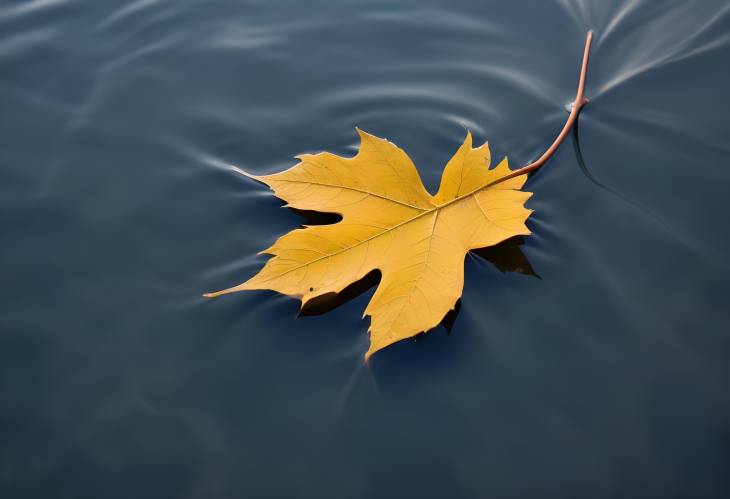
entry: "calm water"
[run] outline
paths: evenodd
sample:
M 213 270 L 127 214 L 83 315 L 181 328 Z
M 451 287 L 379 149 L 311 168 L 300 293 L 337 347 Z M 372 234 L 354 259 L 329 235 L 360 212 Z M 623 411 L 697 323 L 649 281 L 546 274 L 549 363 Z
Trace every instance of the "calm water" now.
M 381 1 L 139 1 L 5 0 L 0 1 L 0 496 L 4 498 L 464 497 L 473 498 L 730 498 L 730 277 L 728 217 L 730 174 L 730 7 L 725 0 Z M 292 166 L 294 154 L 326 150 L 350 156 L 357 142 L 354 126 L 391 139 L 411 154 L 430 190 L 468 129 L 516 166 L 536 158 L 553 139 L 568 114 L 586 30 L 596 30 L 586 94 L 592 100 L 581 115 L 578 131 L 530 182 L 533 234 L 519 249 L 502 249 L 521 262 L 522 274 L 475 256 L 467 258 L 464 299 L 450 335 L 443 328 L 379 352 L 366 367 L 367 322 L 360 319 L 372 289 L 325 315 L 297 318 L 298 303 L 271 292 L 250 292 L 207 301 L 200 294 L 236 284 L 253 274 L 265 259 L 256 253 L 302 222 L 265 189 L 228 171 L 229 163 L 262 174 Z

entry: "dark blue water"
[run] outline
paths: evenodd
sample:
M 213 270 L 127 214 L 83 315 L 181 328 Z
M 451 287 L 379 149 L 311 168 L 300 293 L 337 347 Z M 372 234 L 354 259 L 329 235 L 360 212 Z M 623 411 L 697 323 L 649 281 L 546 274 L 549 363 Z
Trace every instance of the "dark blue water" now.
M 385 1 L 139 1 L 1 0 L 0 22 L 0 498 L 17 498 L 459 497 L 470 498 L 730 498 L 730 280 L 728 210 L 730 175 L 730 8 L 725 0 Z M 204 300 L 201 293 L 237 284 L 256 272 L 265 259 L 256 253 L 302 222 L 262 187 L 229 171 L 230 163 L 260 174 L 292 166 L 295 154 L 325 150 L 350 156 L 357 142 L 354 126 L 390 139 L 410 153 L 431 190 L 468 129 L 514 166 L 534 160 L 552 141 L 568 115 L 587 29 L 596 31 L 586 93 L 591 101 L 581 114 L 578 131 L 529 182 L 532 234 L 520 247 L 523 272 L 475 256 L 467 258 L 463 303 L 449 335 L 443 327 L 380 352 L 365 366 L 367 321 L 359 319 L 372 290 L 324 315 L 297 318 L 298 302 L 264 291 Z

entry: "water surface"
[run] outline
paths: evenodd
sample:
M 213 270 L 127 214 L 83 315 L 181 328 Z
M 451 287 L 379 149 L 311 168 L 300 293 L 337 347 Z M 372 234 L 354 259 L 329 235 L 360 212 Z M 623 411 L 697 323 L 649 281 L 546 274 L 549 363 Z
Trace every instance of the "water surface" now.
M 730 496 L 730 344 L 728 199 L 730 140 L 730 8 L 725 0 L 362 1 L 4 0 L 0 5 L 0 466 L 0 496 L 9 498 L 46 497 L 193 498 L 271 497 L 720 498 Z M 373 289 L 324 315 L 297 318 L 298 303 L 273 293 L 256 291 L 205 301 L 200 293 L 237 284 L 256 272 L 266 258 L 256 253 L 302 222 L 262 187 L 230 172 L 231 163 L 260 175 L 292 166 L 295 154 L 326 150 L 350 156 L 358 145 L 354 126 L 394 141 L 410 154 L 433 193 L 444 165 L 470 128 L 477 141 L 489 140 L 495 159 L 508 154 L 513 167 L 534 160 L 549 145 L 567 117 L 587 29 L 596 31 L 586 93 L 591 101 L 581 114 L 578 131 L 529 182 L 532 235 L 518 248 L 536 275 L 510 271 L 478 256 L 467 257 L 464 298 L 450 334 L 443 328 L 383 350 L 365 367 L 367 321 L 359 319 Z

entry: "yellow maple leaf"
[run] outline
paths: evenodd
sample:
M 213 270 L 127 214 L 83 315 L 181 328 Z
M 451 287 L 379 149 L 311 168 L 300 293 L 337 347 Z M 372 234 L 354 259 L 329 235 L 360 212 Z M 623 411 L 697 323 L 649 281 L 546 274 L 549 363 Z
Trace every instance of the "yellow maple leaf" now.
M 493 184 L 510 173 L 506 158 L 493 169 L 489 169 L 490 154 L 487 144 L 473 149 L 471 133 L 445 168 L 438 193 L 433 196 L 426 191 L 415 167 L 406 153 L 390 142 L 358 130 L 362 142 L 357 156 L 346 158 L 328 153 L 299 156 L 300 162 L 289 170 L 268 176 L 249 176 L 268 185 L 292 208 L 337 213 L 343 218 L 336 224 L 305 227 L 286 234 L 264 253 L 273 255 L 260 272 L 243 284 L 208 295 L 213 296 L 243 290 L 270 289 L 302 300 L 302 304 L 325 293 L 338 293 L 376 268 L 382 273 L 381 281 L 364 314 L 371 316 L 371 342 L 366 358 L 381 348 L 435 327 L 461 296 L 464 276 L 464 257 L 469 250 L 493 245 L 514 236 L 531 234 L 524 222 L 532 211 L 523 206 L 531 194 L 520 190 L 526 179 L 526 175 Z
M 433 196 L 427 192 L 413 163 L 406 153 L 392 143 L 359 130 L 361 142 L 358 153 L 351 159 L 328 153 L 298 156 L 300 162 L 285 172 L 263 176 L 255 176 L 236 170 L 267 185 L 291 208 L 338 214 L 343 218 L 336 224 L 309 226 L 295 230 L 281 237 L 263 253 L 272 255 L 260 272 L 240 285 L 204 295 L 210 297 L 245 290 L 269 289 L 300 299 L 303 305 L 314 298 L 330 293 L 337 293 L 377 268 L 381 274 L 381 280 L 363 315 L 371 316 L 370 346 L 364 358 L 391 344 L 429 330 L 439 324 L 461 295 L 464 281 L 464 258 L 468 251 L 494 245 L 515 236 L 531 234 L 525 223 L 532 211 L 523 206 L 532 194 L 521 190 L 527 178 L 525 174 L 541 166 L 564 139 L 584 102 L 583 87 L 591 35 L 587 39 L 578 92 L 568 121 L 553 145 L 535 162 L 518 170 L 510 170 L 506 158 L 490 170 L 490 152 L 487 144 L 473 149 L 471 133 L 445 167 L 438 192 Z

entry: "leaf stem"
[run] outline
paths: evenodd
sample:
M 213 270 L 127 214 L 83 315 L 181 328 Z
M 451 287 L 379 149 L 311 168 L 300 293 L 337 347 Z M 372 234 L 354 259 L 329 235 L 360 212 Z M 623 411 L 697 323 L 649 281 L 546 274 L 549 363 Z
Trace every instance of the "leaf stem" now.
M 577 93 L 573 102 L 570 114 L 563 128 L 553 143 L 538 159 L 531 163 L 516 170 L 510 174 L 495 181 L 492 185 L 539 169 L 552 155 L 557 149 L 570 131 L 582 108 L 589 101 L 584 95 L 584 90 L 593 32 L 589 31 L 587 34 L 584 51 Z

